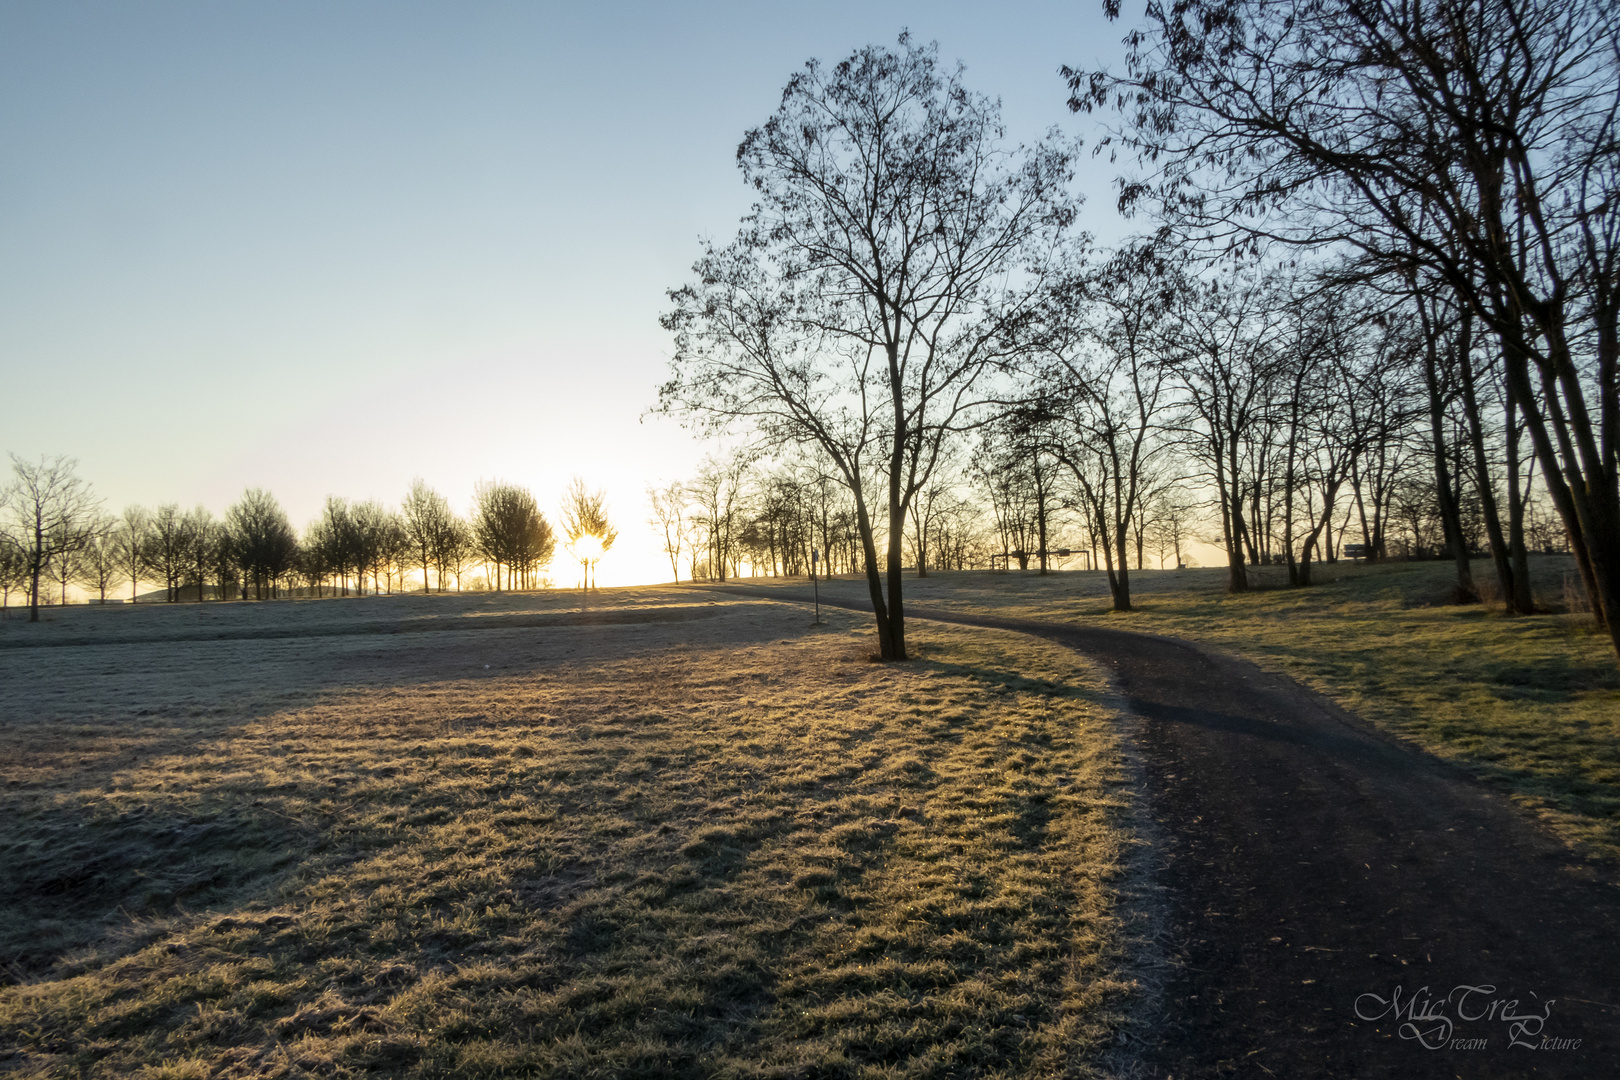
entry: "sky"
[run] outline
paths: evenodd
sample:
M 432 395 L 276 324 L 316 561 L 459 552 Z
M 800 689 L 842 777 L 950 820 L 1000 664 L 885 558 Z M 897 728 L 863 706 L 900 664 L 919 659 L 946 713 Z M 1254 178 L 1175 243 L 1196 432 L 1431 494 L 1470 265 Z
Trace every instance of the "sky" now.
M 1060 66 L 1118 66 L 1125 26 L 1104 20 L 1100 3 L 436 3 L 0 3 L 0 452 L 72 456 L 109 509 L 172 502 L 221 512 L 249 486 L 270 489 L 302 527 L 331 494 L 395 504 L 418 476 L 467 510 L 476 481 L 493 478 L 529 486 L 550 517 L 570 476 L 606 490 L 621 538 L 598 570 L 603 586 L 660 580 L 670 572 L 647 519 L 646 487 L 688 477 L 713 450 L 667 418 L 649 415 L 672 349 L 658 322 L 669 289 L 685 282 L 702 237 L 729 238 L 750 202 L 734 163 L 738 141 L 773 112 L 787 79 L 811 57 L 833 63 L 865 44 L 892 44 L 903 28 L 966 65 L 969 87 L 1000 98 L 1011 139 L 1032 142 L 1053 126 L 1094 142 L 1093 120 L 1068 114 Z M 1106 243 L 1127 231 L 1112 210 L 1112 166 L 1086 155 L 1081 162 L 1082 224 Z

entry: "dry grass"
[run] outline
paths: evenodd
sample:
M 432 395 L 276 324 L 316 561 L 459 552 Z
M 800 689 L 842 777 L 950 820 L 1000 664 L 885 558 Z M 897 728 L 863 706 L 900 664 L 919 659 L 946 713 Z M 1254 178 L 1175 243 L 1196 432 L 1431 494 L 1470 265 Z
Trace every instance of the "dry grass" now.
M 378 602 L 116 614 L 99 628 L 53 626 L 57 648 L 0 648 L 0 775 L 4 775 L 0 951 L 13 975 L 0 1000 L 0 1065 L 20 1075 L 117 1076 L 1005 1076 L 1090 1074 L 1132 1002 L 1119 891 L 1130 848 L 1128 779 L 1103 681 L 1069 652 L 1012 634 L 918 626 L 919 661 L 875 666 L 864 618 L 839 612 L 813 630 L 801 610 L 768 604 L 708 610 L 702 602 L 632 623 L 534 628 L 534 616 L 565 613 L 566 597 Z M 225 621 L 223 639 L 143 643 L 206 617 Z M 243 637 L 302 615 L 329 637 Z M 625 610 L 697 598 L 646 589 L 619 597 Z M 382 635 L 393 619 L 432 619 L 437 632 Z M 69 644 L 112 628 L 124 639 L 117 645 Z
M 1532 582 L 1543 614 L 1511 619 L 1484 605 L 1452 605 L 1456 573 L 1451 563 L 1340 564 L 1318 567 L 1319 584 L 1307 589 L 1287 589 L 1281 567 L 1252 571 L 1260 588 L 1243 596 L 1226 594 L 1224 569 L 1132 573 L 1137 611 L 1120 614 L 1110 611 L 1105 580 L 1096 573 L 939 574 L 907 584 L 910 604 L 1084 622 L 1191 639 L 1233 652 L 1302 680 L 1375 724 L 1465 768 L 1519 802 L 1587 856 L 1620 863 L 1620 675 L 1607 636 L 1594 632 L 1589 614 L 1568 611 L 1562 601 L 1575 570 L 1568 557 L 1533 557 Z M 831 589 L 853 595 L 859 583 L 839 581 Z M 1489 564 L 1475 564 L 1476 578 L 1489 576 Z

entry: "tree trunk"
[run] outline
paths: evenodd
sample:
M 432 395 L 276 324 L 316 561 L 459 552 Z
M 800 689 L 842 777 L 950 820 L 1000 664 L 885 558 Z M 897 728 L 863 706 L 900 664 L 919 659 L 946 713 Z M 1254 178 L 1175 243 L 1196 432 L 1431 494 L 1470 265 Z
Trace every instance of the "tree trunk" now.
M 1520 608 L 1507 539 L 1504 535 L 1489 467 L 1482 420 L 1478 403 L 1471 353 L 1472 313 L 1465 310 L 1462 320 L 1458 352 L 1464 410 L 1486 531 L 1505 609 L 1508 614 L 1528 614 L 1532 612 Z
M 1436 489 L 1445 541 L 1455 560 L 1459 594 L 1464 597 L 1477 596 L 1460 521 L 1460 512 L 1454 492 L 1443 428 L 1444 408 L 1439 382 L 1436 334 L 1425 313 L 1423 318 L 1425 333 L 1424 369 L 1428 400 Z M 1420 312 L 1427 311 L 1420 300 L 1418 307 Z

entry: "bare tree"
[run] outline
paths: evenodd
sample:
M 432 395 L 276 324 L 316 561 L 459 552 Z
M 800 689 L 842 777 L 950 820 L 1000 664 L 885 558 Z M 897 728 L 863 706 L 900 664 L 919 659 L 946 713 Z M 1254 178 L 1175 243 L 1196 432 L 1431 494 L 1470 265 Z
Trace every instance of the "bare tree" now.
M 147 572 L 151 527 L 151 514 L 143 507 L 133 504 L 126 507 L 119 518 L 114 531 L 121 573 L 131 586 L 131 603 L 138 602 L 138 588 L 142 575 Z
M 1131 36 L 1125 77 L 1070 71 L 1073 108 L 1119 107 L 1127 123 L 1115 136 L 1136 150 L 1149 175 L 1125 183 L 1124 201 L 1151 203 L 1187 233 L 1239 241 L 1351 248 L 1387 275 L 1404 276 L 1419 268 L 1448 290 L 1500 345 L 1501 378 L 1536 452 L 1547 493 L 1563 518 L 1595 613 L 1620 651 L 1620 424 L 1620 9 L 1603 0 L 1183 0 L 1148 8 L 1149 28 Z
M 144 556 L 145 565 L 163 580 L 166 592 L 166 600 L 171 603 L 178 602 L 180 589 L 190 558 L 190 523 L 175 503 L 161 504 L 151 516 L 147 547 Z
M 200 603 L 206 599 L 206 581 L 208 568 L 215 565 L 218 548 L 223 541 L 223 530 L 206 507 L 199 505 L 184 516 L 184 529 L 187 542 L 186 557 L 186 573 L 192 577 L 197 589 L 197 598 Z M 224 585 L 222 581 L 220 588 L 220 598 L 224 599 Z
M 743 496 L 743 478 L 750 463 L 749 455 L 735 453 L 723 460 L 707 458 L 696 476 L 684 486 L 692 502 L 692 510 L 688 519 L 695 533 L 692 544 L 695 579 L 700 576 L 697 571 L 698 548 L 707 555 L 703 577 L 724 581 L 732 564 Z
M 447 532 L 453 527 L 453 513 L 446 499 L 419 478 L 414 480 L 402 504 L 401 523 L 413 557 L 422 568 L 424 593 L 430 589 L 429 569 L 443 547 Z M 438 590 L 443 591 L 442 571 Z
M 118 534 L 119 520 L 105 515 L 96 524 L 78 562 L 78 583 L 95 592 L 101 603 L 106 604 L 108 592 L 123 580 L 123 559 Z
M 9 599 L 12 592 L 26 588 L 30 580 L 27 556 L 21 546 L 8 534 L 0 532 L 0 617 L 9 618 Z
M 452 516 L 447 526 L 437 539 L 434 550 L 434 561 L 436 577 L 441 593 L 446 576 L 452 576 L 455 581 L 456 592 L 460 592 L 462 587 L 461 576 L 474 558 L 476 547 L 472 527 L 463 519 Z
M 1250 585 L 1245 567 L 1246 547 L 1258 562 L 1263 555 L 1245 505 L 1245 494 L 1258 487 L 1252 447 L 1266 436 L 1262 430 L 1277 398 L 1279 363 L 1274 345 L 1286 306 L 1267 277 L 1255 276 L 1226 283 L 1193 281 L 1177 291 L 1166 363 L 1185 401 L 1184 444 L 1215 486 L 1221 542 L 1228 556 L 1228 590 L 1244 592 Z
M 285 512 L 273 495 L 263 489 L 253 488 L 244 492 L 242 497 L 226 511 L 226 523 L 231 549 L 242 573 L 244 586 L 252 585 L 257 599 L 264 599 L 266 588 L 274 598 L 278 581 L 292 569 L 297 556 L 297 536 Z
M 662 488 L 649 487 L 647 493 L 652 515 L 648 523 L 661 532 L 662 549 L 671 562 L 672 573 L 675 584 L 680 582 L 679 562 L 685 538 L 686 525 L 685 518 L 687 496 L 683 485 L 679 482 L 674 482 Z
M 549 562 L 555 550 L 555 538 L 551 525 L 540 511 L 532 493 L 515 485 L 492 481 L 479 483 L 475 490 L 476 508 L 472 531 L 476 552 L 495 567 L 494 589 L 500 590 L 503 586 L 502 569 L 506 568 L 505 588 L 528 587 L 535 572 Z
M 2 493 L 8 535 L 25 560 L 30 592 L 30 622 L 39 622 L 40 582 L 53 564 L 63 565 L 87 545 L 99 519 L 100 501 L 93 495 L 87 482 L 76 476 L 77 461 L 61 456 L 28 461 L 12 453 L 13 479 Z
M 1115 611 L 1131 610 L 1127 545 L 1137 536 L 1158 460 L 1166 448 L 1164 415 L 1172 404 L 1170 368 L 1161 362 L 1168 311 L 1176 292 L 1185 286 L 1156 245 L 1141 242 L 1124 247 L 1096 269 L 1071 276 L 1052 291 L 1040 329 L 1039 394 L 1026 408 L 1044 436 L 1047 448 L 1068 468 L 1077 485 L 1106 568 Z
M 1006 285 L 1009 271 L 1039 278 L 1072 218 L 1069 150 L 1051 142 L 1020 151 L 1005 147 L 996 102 L 965 89 L 960 70 L 940 70 L 936 48 L 916 46 L 903 34 L 897 51 L 866 47 L 828 70 L 814 60 L 789 81 L 775 116 L 744 136 L 738 165 L 760 199 L 731 245 L 709 245 L 695 266 L 697 282 L 670 294 L 675 307 L 662 322 L 675 336 L 674 376 L 661 392 L 662 406 L 714 432 L 743 427 L 765 447 L 816 444 L 852 494 L 882 658 L 906 659 L 901 570 L 906 519 L 912 498 L 930 482 L 944 440 L 974 423 L 982 378 L 1003 360 L 1010 330 L 1028 309 Z
M 594 582 L 593 570 L 596 564 L 612 546 L 618 533 L 611 525 L 607 513 L 605 493 L 587 488 L 583 480 L 577 476 L 572 479 L 563 496 L 561 514 L 563 528 L 570 547 L 582 561 L 588 585 Z

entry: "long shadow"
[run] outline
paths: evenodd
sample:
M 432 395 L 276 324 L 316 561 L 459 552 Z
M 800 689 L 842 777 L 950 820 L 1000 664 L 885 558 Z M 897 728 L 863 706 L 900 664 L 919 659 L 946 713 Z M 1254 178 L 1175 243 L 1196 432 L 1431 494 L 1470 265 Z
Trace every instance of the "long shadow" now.
M 1620 1054 L 1620 1023 L 1613 972 L 1620 970 L 1620 895 L 1605 874 L 1581 863 L 1516 809 L 1459 769 L 1386 736 L 1289 679 L 1176 640 L 1101 628 L 912 608 L 908 616 L 1032 633 L 1068 645 L 1108 666 L 1142 723 L 1140 739 L 1150 806 L 1170 838 L 1159 854 L 1176 968 L 1147 1041 L 1143 1065 L 1152 1076 L 1496 1077 L 1602 1075 Z M 1414 994 L 1441 1018 L 1411 1024 Z M 809 599 L 778 588 L 764 594 L 796 603 Z M 1448 1039 L 1431 1051 L 1432 1031 L 1447 1025 Z M 1397 987 L 1408 1012 L 1393 1012 Z M 869 611 L 857 601 L 834 604 Z
M 344 784 L 365 781 L 362 775 L 317 792 L 290 818 L 275 783 L 239 779 L 222 788 L 199 776 L 196 792 L 132 791 L 126 779 L 155 759 L 187 757 L 200 745 L 226 745 L 259 720 L 320 705 L 335 695 L 372 690 L 409 692 L 424 684 L 545 675 L 577 648 L 589 653 L 595 633 L 634 642 L 637 624 L 701 623 L 727 612 L 718 604 L 550 615 L 446 620 L 439 634 L 419 633 L 385 642 L 365 629 L 301 639 L 287 635 L 167 638 L 0 650 L 0 678 L 8 682 L 7 700 L 0 704 L 0 771 L 11 776 L 0 789 L 0 814 L 8 823 L 8 836 L 0 840 L 0 982 L 26 981 L 46 973 L 66 957 L 122 934 L 141 922 L 186 912 L 233 911 L 273 894 L 278 882 L 326 845 L 365 843 L 343 818 Z M 479 720 L 473 729 L 452 728 L 415 736 L 477 740 L 500 721 Z M 539 632 L 549 644 L 543 651 L 530 647 Z M 398 738 L 379 717 L 379 736 Z M 350 830 L 334 842 L 333 828 Z M 304 684 L 286 691 L 287 678 Z

